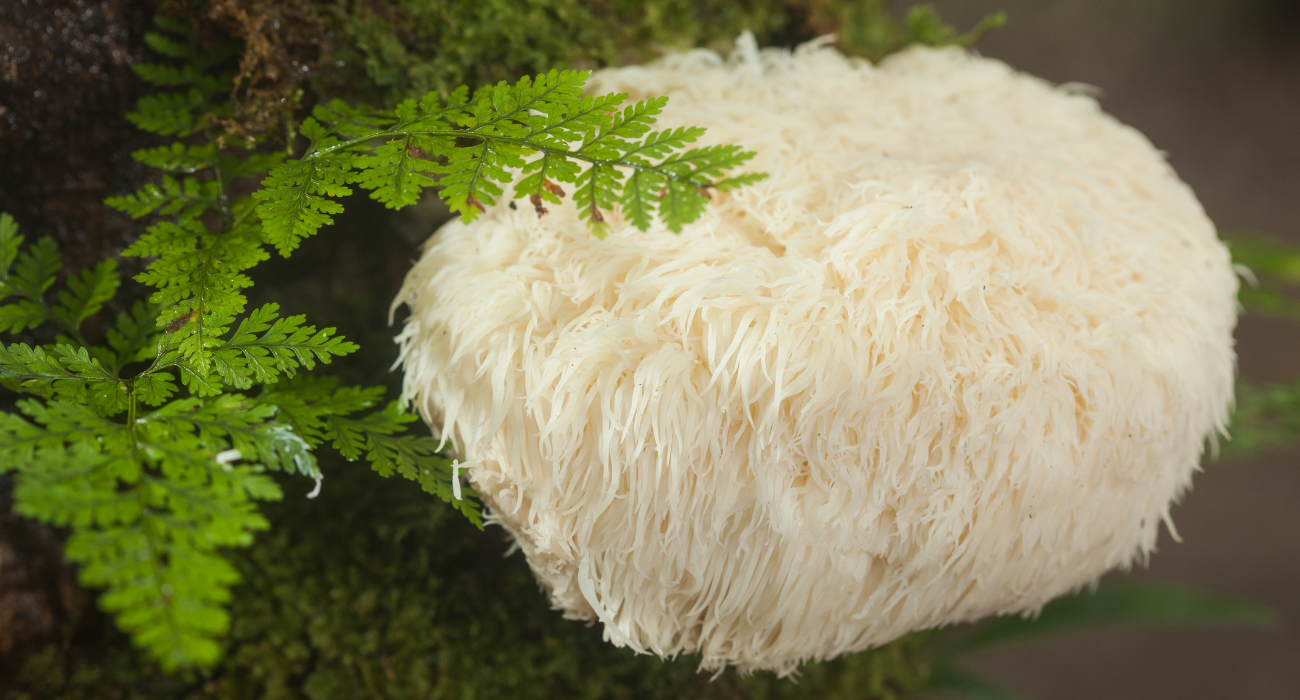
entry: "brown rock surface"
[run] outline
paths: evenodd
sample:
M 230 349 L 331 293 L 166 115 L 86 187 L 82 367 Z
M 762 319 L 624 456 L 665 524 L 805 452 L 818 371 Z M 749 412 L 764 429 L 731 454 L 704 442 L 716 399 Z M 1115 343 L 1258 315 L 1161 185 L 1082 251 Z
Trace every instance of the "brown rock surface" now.
M 152 17 L 152 3 L 127 0 L 74 0 L 67 2 L 45 2 L 41 0 L 11 0 L 0 4 L 0 163 L 0 210 L 12 213 L 28 236 L 53 235 L 63 245 L 65 262 L 78 267 L 119 250 L 131 226 L 129 218 L 102 205 L 103 198 L 129 190 L 143 173 L 129 153 L 146 142 L 125 117 L 143 88 L 129 66 L 145 52 L 142 37 Z

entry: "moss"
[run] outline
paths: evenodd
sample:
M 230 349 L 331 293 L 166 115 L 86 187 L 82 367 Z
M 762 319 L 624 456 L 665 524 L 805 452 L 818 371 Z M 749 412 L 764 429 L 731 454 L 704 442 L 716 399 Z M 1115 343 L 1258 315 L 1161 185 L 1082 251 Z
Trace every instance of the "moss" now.
M 385 104 L 431 91 L 446 92 L 461 84 L 480 85 L 561 66 L 590 68 L 649 58 L 662 49 L 701 46 L 724 48 L 741 32 L 749 29 L 767 41 L 785 29 L 792 15 L 780 0 L 646 0 L 526 0 L 324 0 L 317 5 L 328 29 L 332 47 L 322 54 L 311 84 L 319 94 L 363 99 Z
M 593 68 L 647 60 L 667 50 L 702 46 L 726 52 L 740 32 L 753 31 L 760 45 L 792 45 L 822 34 L 838 33 L 842 51 L 876 60 L 911 43 L 970 43 L 996 22 L 981 25 L 969 35 L 957 35 L 931 7 L 916 8 L 901 22 L 889 0 L 207 0 L 207 15 L 244 42 L 240 86 L 249 103 L 244 111 L 249 124 L 265 127 L 304 100 L 299 87 L 307 84 L 316 98 L 336 97 L 384 105 L 432 91 L 446 92 L 462 84 L 477 86 L 561 67 Z
M 808 698 L 897 698 L 924 681 L 923 638 L 909 638 L 880 650 L 806 668 L 798 685 L 760 673 L 744 679 L 729 671 L 714 682 L 695 672 L 696 659 L 686 657 L 667 662 L 618 649 L 601 640 L 599 629 L 563 619 L 548 607 L 521 556 L 501 557 L 507 546 L 496 528 L 480 533 L 453 512 L 400 482 L 382 480 L 354 465 L 339 464 L 330 469 L 321 498 L 309 501 L 298 494 L 268 509 L 274 527 L 253 547 L 236 555 L 244 582 L 236 592 L 224 661 L 208 674 L 166 678 L 115 634 L 90 653 L 78 654 L 54 644 L 28 659 L 17 683 L 1 696 L 7 700 L 59 698 L 298 700 L 442 698 L 752 698 L 756 700 Z M 301 484 L 286 484 L 287 492 L 294 495 Z

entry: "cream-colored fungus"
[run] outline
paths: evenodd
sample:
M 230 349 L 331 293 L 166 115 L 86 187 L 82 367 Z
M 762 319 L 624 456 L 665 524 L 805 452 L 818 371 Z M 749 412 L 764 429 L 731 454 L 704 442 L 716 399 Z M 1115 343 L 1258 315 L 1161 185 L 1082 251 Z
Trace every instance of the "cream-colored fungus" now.
M 659 654 L 700 653 L 703 668 L 792 670 L 802 659 L 822 659 L 886 642 L 911 630 L 1029 609 L 1149 555 L 1173 501 L 1188 488 L 1205 440 L 1223 429 L 1232 397 L 1236 282 L 1227 251 L 1189 188 L 1142 135 L 1104 114 L 1093 100 L 956 49 L 913 48 L 876 66 L 843 57 L 825 44 L 760 52 L 744 39 L 730 60 L 702 50 L 593 75 L 589 91 L 672 97 L 657 126 L 708 126 L 703 143 L 739 143 L 759 153 L 746 170 L 770 173 L 767 180 L 715 198 L 703 217 L 677 236 L 661 228 L 639 233 L 613 212 L 608 240 L 593 239 L 569 202 L 539 220 L 530 207 L 495 206 L 472 225 L 451 221 L 432 238 L 398 298 L 413 310 L 400 337 L 407 396 L 458 454 L 496 520 L 512 534 L 556 607 L 572 618 L 601 620 L 612 642 Z

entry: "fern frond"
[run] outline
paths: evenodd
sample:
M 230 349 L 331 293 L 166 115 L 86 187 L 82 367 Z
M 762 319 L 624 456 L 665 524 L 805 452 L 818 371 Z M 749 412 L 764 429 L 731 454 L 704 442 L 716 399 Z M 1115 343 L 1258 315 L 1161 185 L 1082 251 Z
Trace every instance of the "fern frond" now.
M 338 98 L 313 108 L 311 124 L 305 122 L 301 130 L 303 134 L 314 141 L 319 141 L 324 134 L 336 134 L 345 140 L 368 135 L 381 131 L 393 123 L 395 118 L 391 112 L 376 110 L 364 105 L 354 108 Z M 312 124 L 319 125 L 319 136 Z
M 273 420 L 277 412 L 277 406 L 236 394 L 225 394 L 209 400 L 190 399 L 176 400 L 140 419 L 142 425 L 155 423 L 177 434 L 193 434 L 213 456 L 226 452 L 228 462 L 247 461 L 259 464 L 265 468 L 320 479 L 321 475 L 309 443 L 288 424 Z
M 175 142 L 170 145 L 138 150 L 132 153 L 132 158 L 142 164 L 168 172 L 192 173 L 202 169 L 213 167 L 219 155 L 215 143 L 188 145 L 179 142 Z
M 621 185 L 622 174 L 611 165 L 593 164 L 577 178 L 578 187 L 574 194 L 574 201 L 578 208 L 579 216 L 589 222 L 598 238 L 604 238 L 604 218 L 601 211 L 612 209 Z
M 215 202 L 215 191 L 202 192 L 202 187 L 197 179 L 187 178 L 183 184 L 168 176 L 164 176 L 160 185 L 147 184 L 135 193 L 117 197 L 111 197 L 104 200 L 105 204 L 129 215 L 133 218 L 140 218 L 162 209 L 158 212 L 164 215 L 176 213 L 189 206 L 194 207 L 187 218 L 193 218 Z
M 42 299 L 45 292 L 53 285 L 62 266 L 61 258 L 56 244 L 51 237 L 43 237 L 23 251 L 20 247 L 24 238 L 14 230 L 3 240 L 4 252 L 8 260 L 0 270 L 0 299 L 16 295 L 38 302 Z
M 342 205 L 330 198 L 349 196 L 353 190 L 346 185 L 353 180 L 351 153 L 334 157 L 288 161 L 273 168 L 262 182 L 263 188 L 252 194 L 258 203 L 256 210 L 261 219 L 266 241 L 286 256 L 296 248 L 302 240 L 314 234 L 323 226 L 333 223 L 332 215 L 343 212 Z
M 628 221 L 638 228 L 644 230 L 649 227 L 655 212 L 658 194 L 663 189 L 665 180 L 660 174 L 648 171 L 635 170 L 629 175 L 619 202 L 622 210 Z
M 149 298 L 155 303 L 168 308 L 159 321 L 168 327 L 170 346 L 176 348 L 189 362 L 196 376 L 184 375 L 187 385 L 202 386 L 210 370 L 212 349 L 220 344 L 232 318 L 243 311 L 247 299 L 241 291 L 253 283 L 243 272 L 269 257 L 261 244 L 260 233 L 255 227 L 243 226 L 219 235 L 210 232 L 202 222 L 191 219 L 177 222 L 164 221 L 154 225 L 134 244 L 123 251 L 124 255 L 156 258 L 134 279 L 159 289 Z
M 735 146 L 716 146 L 673 155 L 704 133 L 702 128 L 681 128 L 653 133 L 650 128 L 668 100 L 661 96 L 619 109 L 627 95 L 582 96 L 586 72 L 553 71 L 539 76 L 480 88 L 469 100 L 462 89 L 445 103 L 432 93 L 420 100 L 407 100 L 390 112 L 355 109 L 337 101 L 318 108 L 301 128 L 312 143 L 302 158 L 279 165 L 263 182 L 258 210 L 270 240 L 286 255 L 301 238 L 316 232 L 341 208 L 329 198 L 350 195 L 349 182 L 371 191 L 372 197 L 394 208 L 417 202 L 422 189 L 436 185 L 451 210 L 469 222 L 495 203 L 520 170 L 524 176 L 514 188 L 514 197 L 529 197 L 540 217 L 547 212 L 543 202 L 560 203 L 564 191 L 556 182 L 576 183 L 575 202 L 598 235 L 602 234 L 603 212 L 621 203 L 633 225 L 647 228 L 655 211 L 674 232 L 703 212 L 701 188 L 715 187 L 717 178 L 751 158 Z M 668 206 L 658 206 L 648 195 L 667 186 L 674 190 Z
M 143 301 L 136 301 L 129 311 L 118 315 L 114 326 L 106 332 L 106 341 L 114 355 L 110 363 L 115 373 L 128 363 L 147 361 L 157 356 L 159 340 L 163 334 L 156 328 L 156 320 L 161 310 L 159 306 Z
M 262 473 L 266 468 L 283 469 L 320 477 L 303 441 L 287 427 L 270 420 L 275 409 L 231 395 L 206 403 L 196 399 L 181 400 L 124 424 L 104 418 L 82 405 L 69 401 L 18 402 L 27 419 L 11 413 L 0 416 L 0 465 L 17 473 L 14 508 L 19 514 L 73 529 L 64 554 L 79 564 L 82 583 L 107 589 L 100 604 L 115 615 L 120 626 L 167 667 L 215 662 L 219 649 L 215 639 L 229 623 L 222 605 L 229 600 L 229 589 L 238 580 L 232 568 L 216 553 L 219 547 L 248 545 L 252 531 L 266 527 L 265 520 L 253 510 L 253 501 L 280 499 L 280 489 Z
M 200 56 L 195 44 L 197 38 L 191 27 L 179 22 L 175 22 L 166 27 L 170 33 L 179 34 L 182 41 L 157 32 L 147 32 L 144 37 L 145 43 L 157 53 L 173 58 L 193 61 Z M 163 15 L 156 18 L 160 18 L 165 22 L 170 19 Z
M 542 205 L 543 201 L 560 204 L 565 193 L 553 180 L 571 183 L 575 182 L 581 170 L 575 162 L 544 152 L 540 157 L 526 163 L 521 170 L 525 175 L 516 185 L 514 193 L 515 198 L 529 197 L 540 217 L 547 212 Z
M 170 373 L 162 372 L 152 372 L 135 377 L 128 388 L 140 402 L 152 407 L 162 406 L 174 396 L 177 390 L 174 378 Z
M 616 160 L 623 156 L 631 147 L 630 140 L 638 138 L 648 132 L 655 119 L 667 103 L 668 98 L 663 96 L 647 100 L 643 100 L 624 108 L 623 113 L 615 112 L 597 129 L 587 134 L 576 152 L 597 158 Z
M 199 83 L 203 78 L 202 74 L 191 66 L 173 66 L 144 62 L 131 64 L 131 68 L 136 75 L 149 84 L 161 87 L 171 87 L 195 84 Z
M 427 173 L 438 172 L 437 164 L 420 155 L 428 156 L 433 140 L 423 139 L 424 149 L 417 146 L 413 137 L 389 141 L 377 147 L 368 155 L 362 155 L 355 159 L 355 166 L 360 169 L 355 182 L 363 188 L 371 191 L 371 197 L 392 209 L 399 209 L 417 202 L 424 188 L 432 186 L 438 182 Z M 441 146 L 433 155 L 438 155 L 450 149 Z
M 508 183 L 513 179 L 507 168 L 520 167 L 524 164 L 518 147 L 486 140 L 476 145 L 457 149 L 448 155 L 445 176 L 440 183 L 443 187 L 441 195 L 453 212 L 461 214 L 466 221 L 471 221 L 488 206 L 492 206 L 504 190 L 496 183 Z
M 279 380 L 281 372 L 291 375 L 300 367 L 312 369 L 317 361 L 328 364 L 334 356 L 342 356 L 358 350 L 358 346 L 334 335 L 334 328 L 328 328 L 318 331 L 314 326 L 304 325 L 305 316 L 278 317 L 278 304 L 271 303 L 256 309 L 241 322 L 230 338 L 212 351 L 212 367 L 225 383 L 235 388 L 244 389 L 255 383 L 273 383 Z
M 210 69 L 238 54 L 238 46 L 233 43 L 222 44 L 207 52 L 201 48 L 198 33 L 188 23 L 162 15 L 155 15 L 153 21 L 159 32 L 147 32 L 144 36 L 145 43 L 153 50 L 163 55 L 183 62 L 181 67 L 150 63 L 135 63 L 131 66 L 136 75 L 150 84 L 161 87 L 188 85 L 198 85 L 207 92 L 229 92 L 230 80 L 211 75 Z
M 28 329 L 35 328 L 50 320 L 48 309 L 39 303 L 28 300 L 22 300 L 16 303 L 0 306 L 0 332 L 16 333 Z
M 99 312 L 103 305 L 114 297 L 120 284 L 116 262 L 111 259 L 103 259 L 96 266 L 84 270 L 67 279 L 67 289 L 58 293 L 58 303 L 52 311 L 67 326 L 75 328 L 88 318 Z
M 395 401 L 387 405 L 384 410 L 370 413 L 358 419 L 340 415 L 326 416 L 334 446 L 350 459 L 358 459 L 363 452 L 376 471 L 385 478 L 397 474 L 418 483 L 423 490 L 450 504 L 477 526 L 482 527 L 477 491 L 454 484 L 452 461 L 439 453 L 437 441 L 431 438 L 407 434 L 407 424 L 417 419 L 414 415 L 403 413 Z
M 151 63 L 136 63 L 131 65 L 133 72 L 147 83 L 160 87 L 171 87 L 194 86 L 201 91 L 208 94 L 226 92 L 230 91 L 230 79 L 212 76 L 205 73 L 194 63 L 182 66 L 173 66 Z M 224 61 L 206 59 L 202 63 Z
M 586 71 L 552 71 L 534 77 L 525 76 L 511 86 L 504 82 L 479 88 L 470 100 L 462 102 L 453 100 L 446 110 L 430 113 L 474 132 L 513 135 L 522 135 L 518 128 L 530 129 L 536 123 L 532 113 L 537 113 L 551 119 L 572 112 L 571 125 L 575 126 L 584 122 L 576 116 L 580 112 L 593 113 L 590 108 L 591 102 L 582 100 L 582 88 L 591 74 Z M 605 110 L 612 109 L 620 97 L 601 100 Z
M 10 270 L 18 254 L 24 238 L 18 233 L 18 225 L 11 215 L 6 212 L 0 214 L 0 299 L 14 292 L 9 291 L 8 282 Z
M 97 313 L 116 292 L 120 282 L 114 261 L 106 260 L 67 279 L 67 289 L 58 291 L 56 304 L 52 306 L 46 302 L 46 293 L 55 282 L 62 265 L 58 249 L 51 238 L 45 237 L 26 250 L 22 250 L 23 237 L 18 234 L 12 219 L 5 215 L 0 220 L 0 300 L 15 295 L 23 298 L 15 303 L 0 306 L 0 332 L 16 332 L 37 327 L 49 321 L 57 322 L 71 338 L 60 335 L 60 342 L 74 343 L 82 347 L 89 347 L 79 331 L 82 322 Z
M 127 118 L 139 129 L 157 134 L 183 137 L 192 135 L 196 130 L 199 122 L 197 112 L 203 111 L 208 104 L 206 93 L 197 86 L 185 92 L 165 93 L 143 97 L 137 103 L 136 110 L 127 114 Z
M 762 181 L 769 176 L 765 173 L 747 173 L 719 180 L 714 183 L 714 188 L 721 192 L 729 192 L 742 187 Z
M 382 387 L 338 387 L 337 378 L 332 376 L 311 376 L 299 375 L 265 390 L 259 397 L 259 401 L 277 408 L 277 418 L 291 426 L 296 433 L 302 436 L 314 447 L 334 439 L 325 417 L 335 415 L 347 415 L 370 408 L 382 400 L 386 389 Z
M 241 159 L 225 158 L 225 167 L 231 179 L 246 177 L 260 177 L 281 163 L 285 156 L 283 152 L 273 152 L 269 153 L 252 153 Z
M 452 461 L 438 453 L 438 441 L 429 437 L 407 434 L 407 424 L 417 420 L 416 416 L 403 412 L 398 402 L 392 402 L 383 409 L 357 419 L 341 415 L 326 416 L 336 448 L 350 459 L 357 459 L 363 450 L 372 467 L 386 479 L 395 473 L 419 484 L 422 489 L 448 503 L 481 529 L 482 525 L 477 491 L 461 487 L 456 481 Z
M 286 381 L 258 397 L 263 403 L 278 407 L 277 419 L 285 421 L 315 446 L 329 441 L 346 459 L 355 460 L 365 457 L 381 476 L 388 477 L 396 473 L 420 484 L 422 489 L 450 504 L 481 528 L 480 505 L 475 491 L 455 484 L 450 460 L 439 453 L 437 440 L 409 433 L 409 424 L 417 420 L 416 416 L 403 412 L 397 402 L 390 403 L 382 409 L 357 417 L 357 413 L 369 409 L 383 398 L 384 387 L 338 387 L 334 377 Z
M 21 342 L 5 346 L 0 343 L 0 378 L 12 389 L 47 398 L 54 397 L 93 406 L 100 415 L 114 415 L 126 409 L 126 384 L 105 367 L 85 349 L 63 344 L 56 345 L 51 354 L 39 347 L 31 347 Z

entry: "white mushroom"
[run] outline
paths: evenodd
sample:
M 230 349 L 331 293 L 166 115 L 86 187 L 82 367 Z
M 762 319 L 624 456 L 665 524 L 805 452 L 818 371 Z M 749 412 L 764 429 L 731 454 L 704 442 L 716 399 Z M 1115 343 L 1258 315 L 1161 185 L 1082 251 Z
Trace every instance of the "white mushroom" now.
M 658 654 L 700 653 L 704 670 L 732 666 L 789 673 L 802 659 L 822 659 L 884 643 L 911 630 L 1033 608 L 1150 554 L 1173 502 L 1187 489 L 1205 442 L 1223 430 L 1232 396 L 1236 281 L 1227 251 L 1192 193 L 1142 135 L 1101 112 L 1096 101 L 956 49 L 913 48 L 874 67 L 815 43 L 787 53 L 743 45 L 729 61 L 702 50 L 593 76 L 591 91 L 671 96 L 659 126 L 702 125 L 711 143 L 738 143 L 759 152 L 750 169 L 771 174 L 760 183 L 720 197 L 683 233 L 635 231 L 614 214 L 608 240 L 594 240 L 569 203 L 540 219 L 528 208 L 496 207 L 470 226 L 451 221 L 430 242 L 399 297 L 413 309 L 400 338 L 408 397 L 453 448 L 495 519 L 511 533 L 557 608 L 573 619 L 599 619 L 613 642 Z

